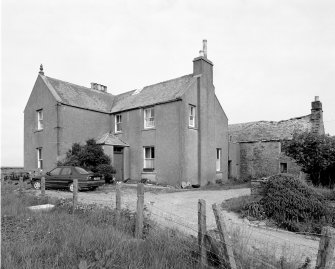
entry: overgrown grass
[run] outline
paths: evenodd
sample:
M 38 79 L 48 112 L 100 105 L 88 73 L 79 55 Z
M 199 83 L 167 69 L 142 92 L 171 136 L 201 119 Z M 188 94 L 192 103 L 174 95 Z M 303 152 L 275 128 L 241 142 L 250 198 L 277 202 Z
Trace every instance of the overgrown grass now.
M 107 208 L 101 208 L 94 205 L 81 205 L 72 215 L 71 200 L 51 200 L 47 198 L 42 199 L 38 197 L 15 191 L 17 186 L 6 184 L 2 189 L 2 246 L 1 250 L 2 260 L 2 268 L 78 268 L 82 269 L 97 268 L 201 268 L 197 257 L 198 250 L 196 238 L 184 235 L 174 230 L 163 228 L 147 219 L 145 221 L 144 240 L 134 239 L 134 214 L 127 210 L 122 211 L 120 219 L 117 223 L 114 210 Z M 232 236 L 237 265 L 239 269 L 250 268 L 265 269 L 269 263 L 277 268 L 286 269 L 297 268 L 288 263 L 283 266 L 273 254 L 267 251 L 260 253 L 246 246 L 245 238 L 238 234 Z M 52 212 L 36 213 L 29 211 L 26 206 L 41 204 L 49 202 L 55 203 L 56 207 Z M 210 263 L 214 257 L 209 255 Z M 257 258 L 251 260 L 249 256 Z M 259 259 L 266 262 L 260 262 Z
M 32 205 L 41 204 L 49 201 L 44 199 L 14 192 L 12 186 L 8 185 L 2 188 L 2 246 L 1 250 L 2 260 L 2 268 L 77 268 L 80 263 L 82 268 L 200 268 L 195 255 L 191 252 L 187 242 L 176 233 L 168 232 L 155 228 L 153 223 L 145 222 L 145 240 L 137 240 L 133 238 L 134 224 L 134 214 L 126 210 L 122 212 L 120 221 L 116 224 L 115 213 L 112 209 L 90 206 L 80 207 L 73 216 L 69 201 L 59 201 L 52 212 L 38 213 L 30 212 L 26 207 Z

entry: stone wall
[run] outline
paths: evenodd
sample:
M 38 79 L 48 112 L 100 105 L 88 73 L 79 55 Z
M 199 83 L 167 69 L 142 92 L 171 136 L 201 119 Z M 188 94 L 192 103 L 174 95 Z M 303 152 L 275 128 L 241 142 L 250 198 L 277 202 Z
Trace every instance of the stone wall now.
M 270 176 L 276 174 L 281 173 L 281 163 L 286 164 L 287 170 L 284 172 L 295 175 L 299 175 L 301 168 L 297 165 L 293 159 L 285 155 L 281 150 L 281 141 L 258 141 L 256 142 L 248 142 L 240 143 L 241 152 L 240 155 L 240 168 L 241 178 L 247 179 L 248 178 L 258 178 Z

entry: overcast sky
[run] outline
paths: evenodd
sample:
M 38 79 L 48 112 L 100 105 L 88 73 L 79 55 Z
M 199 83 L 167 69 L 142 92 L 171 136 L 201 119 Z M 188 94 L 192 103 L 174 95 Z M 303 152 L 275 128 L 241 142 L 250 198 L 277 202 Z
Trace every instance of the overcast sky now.
M 58 1 L 34 0 L 2 0 L 1 29 L 2 36 L 1 127 L 1 166 L 23 166 L 23 111 L 39 71 L 39 65 L 43 62 L 45 75 L 89 87 L 91 81 L 107 85 L 109 93 L 116 94 L 192 73 L 192 61 L 202 48 L 202 39 L 208 39 L 208 57 L 214 64 L 214 82 L 216 93 L 231 123 L 265 120 L 276 121 L 309 114 L 313 97 L 319 95 L 323 105 L 326 132 L 335 135 L 335 1 L 331 0 L 276 0 L 224 0 L 210 1 L 182 0 L 150 1 L 102 0 Z

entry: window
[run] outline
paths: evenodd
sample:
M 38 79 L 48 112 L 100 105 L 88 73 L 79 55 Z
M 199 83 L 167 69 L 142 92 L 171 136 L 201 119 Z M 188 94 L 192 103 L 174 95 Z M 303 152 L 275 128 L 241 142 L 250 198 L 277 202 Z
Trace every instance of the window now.
M 191 127 L 195 127 L 195 106 L 191 105 L 189 107 L 189 126 Z
M 43 130 L 43 110 L 38 110 L 37 113 L 37 130 Z
M 216 150 L 216 171 L 221 171 L 221 150 L 222 149 L 218 148 Z
M 75 170 L 80 174 L 89 174 L 89 172 L 84 169 L 80 167 L 75 167 Z
M 57 168 L 53 169 L 51 172 L 50 170 L 50 175 L 53 176 L 58 176 L 60 174 L 61 168 Z
M 37 168 L 42 169 L 43 169 L 43 163 L 42 152 L 42 148 L 37 148 Z
M 67 168 L 63 168 L 62 172 L 61 170 L 61 175 L 71 175 L 71 168 L 70 167 L 65 167 Z
M 122 130 L 122 115 L 120 114 L 116 115 L 115 116 L 115 133 L 123 131 Z
M 144 110 L 144 128 L 153 128 L 155 127 L 154 116 L 154 108 L 149 108 Z
M 121 147 L 115 147 L 114 145 L 114 151 L 113 149 L 114 153 L 121 153 L 119 154 L 123 153 L 123 148 Z
M 287 163 L 280 163 L 280 173 L 287 173 Z
M 154 168 L 155 152 L 154 147 L 144 147 L 144 171 L 150 171 L 154 170 Z

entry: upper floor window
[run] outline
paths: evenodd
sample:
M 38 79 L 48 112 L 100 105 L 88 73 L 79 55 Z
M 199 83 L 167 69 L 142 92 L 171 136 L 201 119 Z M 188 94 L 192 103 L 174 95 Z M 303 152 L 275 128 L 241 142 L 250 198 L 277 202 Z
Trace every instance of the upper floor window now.
M 216 150 L 216 171 L 221 171 L 221 150 L 222 149 L 218 148 Z
M 117 114 L 116 116 L 115 114 L 115 130 L 116 134 L 117 132 L 121 132 L 122 130 L 122 116 L 121 114 Z
M 195 106 L 191 105 L 189 105 L 189 126 L 191 127 L 195 127 Z
M 42 169 L 43 169 L 43 163 L 42 152 L 42 148 L 37 148 L 37 168 Z
M 155 127 L 154 112 L 154 108 L 152 107 L 150 108 L 148 108 L 144 110 L 144 128 L 153 128 Z
M 43 130 L 43 110 L 38 110 L 37 113 L 37 129 L 39 130 Z

